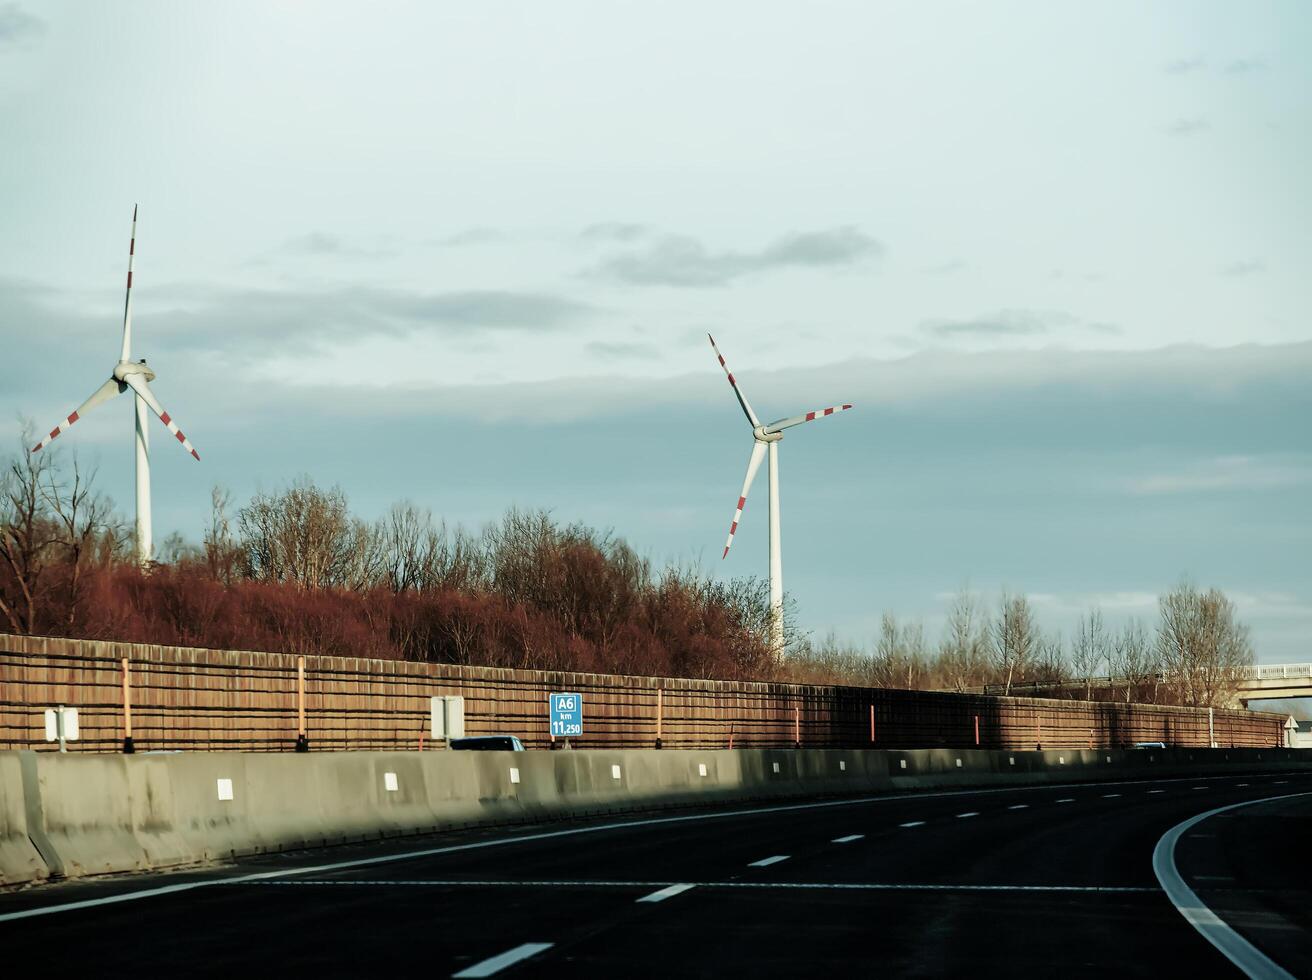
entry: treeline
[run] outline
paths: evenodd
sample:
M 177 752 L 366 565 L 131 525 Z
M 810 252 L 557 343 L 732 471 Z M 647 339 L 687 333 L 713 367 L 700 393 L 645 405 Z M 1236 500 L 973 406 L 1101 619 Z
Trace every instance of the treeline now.
M 1245 626 L 1238 620 L 1233 603 L 1217 589 L 1202 591 L 1186 582 L 1159 598 L 1158 618 L 1150 625 L 1133 619 L 1113 630 L 1106 625 L 1100 610 L 1091 610 L 1081 618 L 1071 639 L 1042 631 L 1029 601 L 1022 595 L 1003 595 L 992 610 L 967 591 L 960 592 L 952 603 L 941 640 L 931 645 L 921 623 L 900 624 L 894 616 L 885 613 L 874 653 L 830 639 L 821 644 L 803 644 L 787 658 L 786 672 L 799 682 L 989 693 L 1198 706 L 1232 706 L 1239 682 L 1255 658 Z
M 130 528 L 94 488 L 94 475 L 47 452 L 14 455 L 0 480 L 0 630 L 234 649 L 255 649 L 499 666 L 699 677 L 770 678 L 780 670 L 768 641 L 768 590 L 757 580 L 718 582 L 685 567 L 656 570 L 619 538 L 577 524 L 561 525 L 544 512 L 511 511 L 479 534 L 448 528 L 424 509 L 403 502 L 372 523 L 351 514 L 344 493 L 302 480 L 280 492 L 258 494 L 237 508 L 226 491 L 214 490 L 211 518 L 199 546 L 172 534 L 158 550 L 159 560 L 144 570 L 133 560 Z
M 94 475 L 48 451 L 14 454 L 0 475 L 0 630 L 230 649 L 251 649 L 524 668 L 1021 694 L 1217 706 L 1229 703 L 1240 675 L 1254 659 L 1245 630 L 1226 596 L 1185 584 L 1160 599 L 1158 621 L 1107 628 L 1097 610 L 1085 616 L 1071 640 L 1043 631 L 1024 595 L 1005 595 L 991 608 L 967 591 L 955 597 L 940 639 L 928 638 L 922 624 L 885 616 L 873 650 L 786 633 L 785 652 L 770 649 L 767 583 L 750 578 L 719 583 L 691 568 L 655 568 L 620 539 L 579 524 L 559 525 L 548 513 L 513 510 L 478 533 L 448 527 L 423 508 L 402 502 L 372 523 L 352 514 L 344 494 L 304 479 L 278 492 L 258 493 L 239 507 L 224 489 L 214 490 L 210 518 L 198 546 L 172 534 L 158 550 L 158 561 L 143 570 L 134 559 L 130 528 L 94 486 Z

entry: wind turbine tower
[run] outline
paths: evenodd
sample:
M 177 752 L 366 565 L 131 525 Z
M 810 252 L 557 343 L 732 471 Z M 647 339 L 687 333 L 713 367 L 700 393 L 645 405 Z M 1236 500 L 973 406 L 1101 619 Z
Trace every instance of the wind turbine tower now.
M 148 410 L 155 413 L 171 433 L 195 459 L 199 460 L 198 453 L 148 387 L 156 377 L 144 359 L 135 362 L 131 360 L 131 333 L 132 285 L 137 209 L 134 205 L 128 267 L 122 341 L 120 357 L 109 378 L 81 405 L 63 420 L 31 451 L 37 453 L 98 405 L 129 389 L 134 392 L 135 414 L 136 504 L 136 549 L 138 561 L 143 565 L 149 564 L 153 555 L 149 459 Z
M 726 559 L 740 522 L 748 493 L 764 456 L 768 453 L 769 511 L 770 621 L 772 645 L 776 651 L 782 651 L 784 639 L 782 562 L 781 553 L 778 449 L 785 429 L 851 409 L 850 403 L 818 410 L 761 425 L 734 375 L 730 371 L 712 336 L 708 334 L 711 345 L 742 409 L 751 427 L 754 441 L 745 478 L 721 559 Z

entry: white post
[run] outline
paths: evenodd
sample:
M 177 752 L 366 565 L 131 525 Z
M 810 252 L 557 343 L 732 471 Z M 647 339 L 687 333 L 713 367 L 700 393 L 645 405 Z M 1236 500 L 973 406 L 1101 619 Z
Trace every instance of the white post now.
M 136 481 L 136 541 L 138 562 L 144 566 L 151 560 L 153 553 L 151 518 L 150 477 L 149 467 L 148 408 L 142 398 L 134 393 L 135 415 Z
M 1214 724 L 1214 709 L 1210 706 L 1208 710 L 1209 730 L 1209 748 L 1217 748 L 1215 737 Z
M 769 476 L 769 550 L 770 572 L 770 608 L 772 641 L 775 651 L 782 653 L 784 638 L 782 567 L 781 551 L 778 441 L 770 441 L 768 446 Z

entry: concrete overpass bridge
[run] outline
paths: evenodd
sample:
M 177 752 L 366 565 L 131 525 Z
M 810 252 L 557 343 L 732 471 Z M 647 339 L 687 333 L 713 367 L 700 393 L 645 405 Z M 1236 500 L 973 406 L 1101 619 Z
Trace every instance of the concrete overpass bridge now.
M 1312 663 L 1297 664 L 1277 664 L 1257 665 L 1247 669 L 1237 692 L 1238 699 L 1246 705 L 1250 700 L 1312 697 Z

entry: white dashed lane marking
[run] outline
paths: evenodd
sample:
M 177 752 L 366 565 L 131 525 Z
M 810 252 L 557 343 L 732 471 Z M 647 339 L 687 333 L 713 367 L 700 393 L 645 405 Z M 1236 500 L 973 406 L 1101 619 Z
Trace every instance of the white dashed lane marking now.
M 776 855 L 753 862 L 749 863 L 748 867 L 767 867 L 784 861 L 788 859 L 789 855 Z
M 1054 801 L 1059 804 L 1075 802 L 1074 798 L 1064 798 Z
M 509 966 L 536 955 L 552 947 L 553 943 L 525 943 L 503 953 L 480 962 L 452 975 L 455 978 L 482 978 L 492 976 Z
M 1028 804 L 1017 804 L 1008 807 L 1008 810 L 1020 810 L 1028 808 Z
M 660 902 L 694 888 L 695 884 L 685 883 L 680 883 L 666 887 L 635 900 L 640 903 L 656 903 Z
M 864 835 L 858 834 L 853 834 L 831 840 L 832 843 L 841 844 L 850 843 L 858 840 L 863 839 Z
M 911 821 L 898 825 L 902 828 L 913 828 L 923 826 L 925 822 L 923 821 Z
M 975 817 L 979 815 L 979 812 L 975 811 L 971 811 L 958 814 L 956 816 L 958 819 Z
M 1112 793 L 1110 794 L 1104 794 L 1102 798 L 1107 799 L 1114 798 L 1118 798 L 1122 795 L 1118 793 Z

